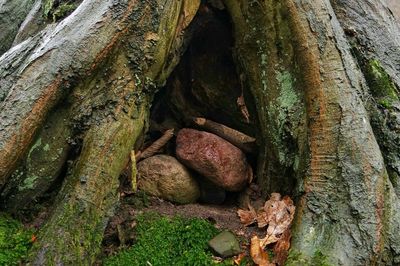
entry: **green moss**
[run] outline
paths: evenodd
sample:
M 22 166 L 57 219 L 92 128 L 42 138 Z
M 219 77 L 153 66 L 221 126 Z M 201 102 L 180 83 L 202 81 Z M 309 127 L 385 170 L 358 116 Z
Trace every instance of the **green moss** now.
M 45 0 L 44 4 L 43 5 L 43 15 L 46 19 L 50 19 L 51 18 L 54 22 L 59 20 L 65 17 L 71 13 L 72 11 L 76 9 L 77 5 L 76 3 L 71 3 L 71 1 L 65 1 L 58 5 L 58 7 L 55 3 L 57 2 L 54 0 Z
M 26 257 L 29 249 L 31 245 L 32 231 L 24 229 L 22 224 L 3 213 L 0 213 L 0 265 L 20 265 L 20 261 Z
M 319 250 L 315 251 L 314 255 L 311 257 L 309 257 L 305 255 L 298 251 L 290 250 L 289 255 L 285 264 L 285 266 L 296 266 L 300 265 L 305 266 L 332 266 L 332 264 L 328 262 L 328 257 L 325 255 Z
M 44 151 L 49 151 L 50 149 L 50 145 L 48 144 L 46 144 L 43 148 Z
M 392 104 L 392 101 L 389 100 L 385 98 L 378 101 L 378 103 L 382 106 L 386 108 L 386 109 L 391 108 Z
M 328 262 L 328 257 L 321 252 L 322 251 L 317 250 L 314 254 L 312 261 L 313 265 L 320 266 L 330 266 L 333 265 Z
M 386 108 L 391 108 L 393 102 L 399 100 L 397 90 L 394 84 L 389 76 L 381 65 L 379 61 L 372 59 L 366 64 L 365 69 L 365 77 L 369 86 L 372 96 L 377 100 L 380 105 Z
M 53 7 L 55 0 L 45 0 L 43 4 L 43 15 L 45 18 L 49 18 L 50 13 Z
M 156 214 L 147 213 L 138 217 L 136 230 L 137 238 L 137 242 L 130 248 L 120 252 L 116 255 L 108 258 L 104 261 L 104 265 L 116 265 L 120 266 L 127 265 L 190 265 L 213 265 L 212 255 L 207 246 L 207 242 L 219 232 L 213 225 L 206 221 L 201 219 L 184 219 L 179 217 L 169 218 L 160 216 Z M 231 260 L 218 265 L 230 265 Z
M 54 22 L 59 20 L 65 17 L 71 13 L 72 13 L 72 11 L 76 9 L 77 5 L 73 3 L 63 3 L 55 9 L 52 14 L 52 17 Z

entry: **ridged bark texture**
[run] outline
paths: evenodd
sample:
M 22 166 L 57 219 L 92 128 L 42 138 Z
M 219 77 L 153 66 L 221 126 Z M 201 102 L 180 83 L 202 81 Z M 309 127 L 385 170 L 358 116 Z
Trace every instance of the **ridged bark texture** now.
M 396 265 L 400 261 L 399 244 L 399 202 L 392 184 L 388 176 L 385 163 L 370 123 L 370 117 L 365 108 L 368 104 L 365 90 L 368 86 L 365 77 L 353 57 L 351 47 L 330 2 L 322 0 L 312 1 L 251 1 L 226 1 L 234 25 L 236 41 L 236 52 L 241 71 L 247 76 L 247 83 L 256 98 L 258 112 L 266 147 L 260 159 L 258 180 L 268 192 L 282 191 L 282 185 L 289 181 L 288 174 L 296 178 L 297 212 L 293 230 L 292 250 L 287 264 L 294 265 L 315 263 L 323 258 L 326 263 L 336 265 Z M 354 7 L 353 3 L 343 1 Z M 389 45 L 387 49 L 394 49 Z
M 67 156 L 63 154 L 64 148 L 69 149 L 67 140 L 80 139 L 83 144 L 77 158 L 68 168 L 62 188 L 56 199 L 51 216 L 39 233 L 29 259 L 30 263 L 36 265 L 88 265 L 93 263 L 99 250 L 105 227 L 118 202 L 117 188 L 119 175 L 124 168 L 137 138 L 144 130 L 153 95 L 158 87 L 162 86 L 179 59 L 182 49 L 184 32 L 199 7 L 200 1 L 82 1 L 76 11 L 59 23 L 51 24 L 32 38 L 14 47 L 0 58 L 1 93 L 0 148 L 0 187 L 6 186 L 3 192 L 3 205 L 11 209 L 29 198 L 41 195 L 58 176 L 50 168 L 55 167 L 57 173 L 64 164 Z M 20 175 L 16 175 L 15 170 L 20 165 L 25 171 Z M 47 161 L 39 167 L 42 159 Z M 51 128 L 52 120 L 57 124 Z

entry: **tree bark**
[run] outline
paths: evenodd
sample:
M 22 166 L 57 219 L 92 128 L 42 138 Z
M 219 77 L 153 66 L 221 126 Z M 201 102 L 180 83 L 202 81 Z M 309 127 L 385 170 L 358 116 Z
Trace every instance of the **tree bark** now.
M 0 56 L 5 52 L 12 46 L 14 39 L 18 32 L 20 26 L 30 11 L 34 3 L 34 0 L 5 0 L 0 3 L 0 32 L 2 33 L 0 36 Z
M 387 173 L 385 163 L 370 124 L 370 117 L 364 106 L 370 106 L 367 82 L 351 55 L 351 48 L 333 7 L 329 1 L 297 1 L 287 0 L 280 3 L 269 1 L 248 3 L 244 1 L 226 1 L 235 26 L 236 52 L 241 71 L 247 78 L 247 83 L 256 98 L 262 136 L 265 136 L 265 151 L 261 153 L 259 161 L 258 178 L 268 191 L 280 191 L 281 184 L 291 182 L 287 178 L 292 172 L 297 179 L 296 193 L 299 197 L 289 264 L 314 263 L 323 256 L 334 265 L 394 265 L 399 263 L 399 216 L 399 201 Z M 391 78 L 395 70 L 396 52 L 400 50 L 395 44 L 397 36 L 391 36 L 385 27 L 386 38 L 394 37 L 392 42 L 378 47 L 383 50 L 378 52 L 386 63 L 381 63 Z M 394 24 L 387 24 L 388 20 L 393 23 L 393 17 L 384 9 L 377 7 L 367 12 L 373 16 L 379 11 L 383 20 L 369 23 L 383 24 L 398 30 Z M 359 6 L 371 7 L 364 2 L 332 1 L 335 8 L 342 4 L 359 10 Z M 379 32 L 358 21 L 353 21 L 353 25 L 373 31 L 361 36 L 367 37 Z M 389 151 L 396 153 L 398 145 L 394 145 Z M 396 90 L 393 103 L 398 101 Z M 387 52 L 395 50 L 393 57 Z M 344 15 L 347 20 L 353 19 Z M 392 81 L 397 82 L 393 75 Z M 363 15 L 365 19 L 371 17 Z
M 199 7 L 199 1 L 159 1 L 142 2 L 130 1 L 84 1 L 74 13 L 58 24 L 52 24 L 31 39 L 14 47 L 0 58 L 2 80 L 1 87 L 2 96 L 0 135 L 0 186 L 6 184 L 19 193 L 7 193 L 14 198 L 5 201 L 4 205 L 11 209 L 31 196 L 41 194 L 56 176 L 50 172 L 51 163 L 57 162 L 57 172 L 67 157 L 61 155 L 68 144 L 66 138 L 76 137 L 79 131 L 83 144 L 78 158 L 68 172 L 58 196 L 51 216 L 40 232 L 30 258 L 31 263 L 36 265 L 61 264 L 76 265 L 93 263 L 98 252 L 106 224 L 117 203 L 118 177 L 126 164 L 137 137 L 144 129 L 152 97 L 158 87 L 162 85 L 178 61 L 183 42 L 183 33 Z M 9 182 L 11 174 L 26 156 L 28 172 L 22 174 L 22 185 L 15 188 L 16 182 Z M 55 119 L 59 124 L 49 131 L 42 130 L 46 122 Z M 58 141 L 53 142 L 46 137 L 48 133 L 56 137 L 56 131 L 61 129 L 62 133 Z M 51 162 L 41 168 L 35 167 L 44 156 Z M 59 156 L 51 157 L 49 152 L 55 152 Z M 55 118 L 49 112 L 59 112 Z M 18 174 L 10 180 L 18 179 Z
M 367 87 L 364 86 L 364 98 L 365 106 L 370 116 L 373 129 L 384 158 L 389 176 L 398 196 L 400 192 L 399 184 L 400 176 L 400 120 L 399 122 L 400 112 L 399 92 L 400 84 L 400 29 L 398 24 L 384 1 L 372 1 L 367 5 L 363 2 L 358 3 L 358 9 L 344 1 L 334 1 L 333 6 L 334 10 L 350 44 L 352 52 L 366 79 Z
M 233 23 L 235 44 L 234 54 L 238 73 L 254 97 L 260 130 L 256 140 L 260 143 L 256 178 L 265 193 L 276 192 L 293 195 L 298 200 L 288 265 L 315 264 L 322 258 L 331 265 L 396 265 L 400 263 L 400 203 L 398 198 L 400 191 L 400 104 L 399 100 L 400 76 L 400 25 L 384 1 L 305 0 L 263 1 L 224 0 L 225 5 Z M 186 0 L 112 1 L 86 0 L 70 15 L 59 22 L 31 28 L 24 27 L 40 15 L 39 1 L 4 0 L 0 8 L 1 19 L 9 19 L 9 25 L 2 23 L 0 44 L 0 95 L 0 205 L 9 212 L 16 212 L 45 193 L 59 177 L 64 179 L 48 221 L 41 229 L 29 260 L 34 265 L 60 264 L 93 264 L 100 245 L 105 226 L 118 202 L 118 177 L 128 160 L 137 138 L 147 130 L 149 108 L 156 90 L 164 84 L 183 52 L 191 33 L 186 29 L 198 9 L 200 1 Z M 66 165 L 72 149 L 75 153 L 72 164 Z M 18 7 L 12 13 L 10 6 Z

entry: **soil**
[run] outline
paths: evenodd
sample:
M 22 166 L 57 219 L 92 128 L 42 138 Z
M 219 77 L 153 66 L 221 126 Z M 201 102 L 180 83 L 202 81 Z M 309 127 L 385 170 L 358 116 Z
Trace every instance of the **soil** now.
M 103 242 L 103 254 L 107 256 L 115 253 L 121 249 L 134 243 L 135 237 L 134 231 L 136 225 L 135 218 L 138 214 L 142 214 L 145 212 L 150 212 L 157 213 L 164 216 L 180 216 L 184 218 L 199 218 L 207 220 L 214 224 L 215 227 L 221 230 L 228 230 L 237 235 L 243 247 L 243 250 L 248 250 L 248 245 L 252 235 L 257 235 L 261 237 L 265 236 L 265 230 L 260 229 L 256 226 L 245 227 L 241 223 L 237 213 L 239 203 L 234 199 L 229 199 L 222 205 L 212 205 L 197 203 L 193 204 L 179 205 L 154 197 L 149 197 L 139 191 L 137 194 L 127 195 L 122 194 L 121 200 L 121 204 L 115 216 L 110 221 L 105 232 L 105 236 Z M 258 202 L 252 201 L 256 206 Z

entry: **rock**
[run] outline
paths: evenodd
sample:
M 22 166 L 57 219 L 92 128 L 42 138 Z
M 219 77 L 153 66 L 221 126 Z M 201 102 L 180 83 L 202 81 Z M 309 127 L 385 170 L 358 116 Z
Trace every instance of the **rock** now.
M 185 128 L 179 131 L 176 140 L 176 154 L 178 158 L 182 163 L 198 172 L 215 184 L 229 191 L 239 191 L 243 189 L 248 181 L 251 177 L 252 173 L 250 165 L 247 163 L 245 155 L 241 150 L 227 141 L 213 134 L 203 131 Z
M 221 204 L 225 201 L 226 195 L 226 193 L 224 189 L 216 185 L 207 179 L 205 178 L 197 178 L 198 181 L 200 186 L 200 201 L 204 203 L 211 204 Z
M 156 196 L 169 201 L 177 203 L 184 204 L 196 202 L 200 195 L 200 190 L 197 182 L 183 165 L 173 157 L 165 155 L 156 155 L 143 160 L 137 164 L 138 174 L 138 185 L 139 189 L 151 195 Z
M 215 237 L 208 242 L 209 246 L 220 256 L 224 258 L 229 257 L 236 255 L 238 255 L 241 251 L 238 240 L 236 239 L 235 235 L 228 231 L 223 231 Z

